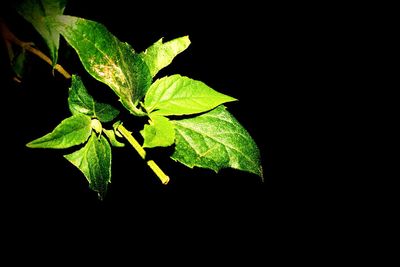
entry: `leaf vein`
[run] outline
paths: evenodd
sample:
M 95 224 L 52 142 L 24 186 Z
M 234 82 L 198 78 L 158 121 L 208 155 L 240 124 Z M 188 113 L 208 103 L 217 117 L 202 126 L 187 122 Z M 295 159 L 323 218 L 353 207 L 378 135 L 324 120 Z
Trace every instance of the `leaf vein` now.
M 207 137 L 215 142 L 222 144 L 225 148 L 229 148 L 237 152 L 241 155 L 248 161 L 252 163 L 253 163 L 252 159 L 250 158 L 240 150 L 237 148 L 228 144 L 224 143 L 224 142 L 219 140 L 208 134 L 194 129 L 184 125 L 180 123 L 178 123 L 179 125 L 180 126 L 189 130 L 197 133 Z M 230 159 L 231 161 L 231 158 Z

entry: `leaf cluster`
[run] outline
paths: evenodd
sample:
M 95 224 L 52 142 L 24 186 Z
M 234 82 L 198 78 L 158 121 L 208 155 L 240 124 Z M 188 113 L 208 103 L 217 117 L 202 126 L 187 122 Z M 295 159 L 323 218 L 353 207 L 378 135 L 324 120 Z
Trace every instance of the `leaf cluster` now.
M 66 4 L 64 0 L 25 0 L 16 8 L 20 14 L 29 21 L 46 42 L 53 66 L 57 65 L 60 36 L 75 50 L 85 70 L 95 79 L 107 85 L 115 94 L 121 104 L 118 108 L 107 103 L 100 103 L 91 96 L 79 76 L 72 75 L 68 99 L 68 105 L 72 115 L 65 119 L 49 133 L 28 143 L 29 148 L 43 148 L 62 149 L 78 146 L 75 152 L 65 155 L 66 159 L 79 169 L 84 175 L 89 183 L 90 188 L 97 192 L 100 198 L 104 198 L 111 178 L 112 147 L 123 147 L 125 144 L 119 127 L 123 124 L 118 119 L 120 108 L 134 116 L 146 116 L 148 121 L 140 132 L 143 142 L 140 149 L 173 146 L 175 150 L 170 158 L 191 168 L 196 166 L 213 170 L 217 172 L 223 168 L 232 168 L 248 172 L 263 177 L 259 149 L 247 130 L 228 111 L 224 104 L 238 100 L 233 97 L 220 93 L 201 81 L 176 74 L 158 77 L 159 71 L 169 65 L 175 57 L 189 47 L 190 41 L 188 35 L 164 42 L 163 37 L 143 51 L 136 51 L 130 44 L 121 41 L 115 36 L 101 23 L 83 18 L 63 14 Z M 109 130 L 103 125 L 113 123 Z

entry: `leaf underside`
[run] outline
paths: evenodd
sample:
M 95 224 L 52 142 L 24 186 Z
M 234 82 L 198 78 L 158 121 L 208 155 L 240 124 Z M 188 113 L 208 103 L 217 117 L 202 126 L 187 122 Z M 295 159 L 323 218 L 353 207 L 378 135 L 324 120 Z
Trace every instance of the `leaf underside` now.
M 191 168 L 195 166 L 211 169 L 217 172 L 221 169 L 228 167 L 245 171 L 256 174 L 262 178 L 263 176 L 260 160 L 260 153 L 256 144 L 250 135 L 230 113 L 226 109 L 223 105 L 199 116 L 192 118 L 174 121 L 176 135 L 175 148 L 172 158 Z
M 63 156 L 79 169 L 84 175 L 89 183 L 89 187 L 93 190 L 97 192 L 100 199 L 103 199 L 107 191 L 107 187 L 111 180 L 111 149 L 110 145 L 104 136 L 97 137 L 93 131 L 91 136 L 87 143 L 79 150 L 70 154 Z
M 49 24 L 45 17 L 50 16 L 62 15 L 64 11 L 66 4 L 66 0 L 25 0 L 16 5 L 17 12 L 33 25 L 33 26 L 39 33 L 42 37 L 46 43 L 49 49 L 50 53 L 50 57 L 52 61 L 52 65 L 55 66 L 57 62 L 58 58 L 58 54 L 60 34 L 57 29 L 53 28 L 51 24 Z

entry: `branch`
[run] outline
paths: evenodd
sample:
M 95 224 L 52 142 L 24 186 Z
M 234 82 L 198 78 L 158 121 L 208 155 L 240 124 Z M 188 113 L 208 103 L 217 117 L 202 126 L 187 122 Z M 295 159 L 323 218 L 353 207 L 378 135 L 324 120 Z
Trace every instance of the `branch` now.
M 138 153 L 141 157 L 141 158 L 145 160 L 146 156 L 146 152 L 142 147 L 126 128 L 121 124 L 119 124 L 117 128 L 117 129 L 128 141 Z M 153 171 L 156 174 L 163 184 L 167 184 L 169 182 L 169 178 L 159 167 L 153 160 L 147 160 L 147 164 Z
M 4 41 L 5 41 L 11 61 L 12 57 L 11 44 L 15 44 L 37 56 L 46 62 L 50 65 L 53 66 L 51 59 L 42 52 L 39 50 L 33 47 L 33 43 L 28 42 L 24 42 L 19 39 L 12 33 L 4 22 L 2 18 L 0 18 L 0 32 Z M 56 70 L 67 79 L 71 79 L 71 76 L 61 65 L 57 64 L 54 67 L 55 71 Z

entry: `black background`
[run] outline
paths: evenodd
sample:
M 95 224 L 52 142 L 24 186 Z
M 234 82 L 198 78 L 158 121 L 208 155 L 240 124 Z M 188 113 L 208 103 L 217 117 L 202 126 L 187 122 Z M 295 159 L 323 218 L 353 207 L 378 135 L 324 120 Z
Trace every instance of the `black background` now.
M 323 168 L 325 158 L 320 152 L 330 147 L 320 137 L 327 129 L 324 121 L 328 118 L 321 114 L 331 102 L 328 95 L 336 85 L 331 76 L 332 65 L 325 63 L 339 60 L 340 52 L 331 48 L 336 45 L 332 25 L 324 19 L 330 11 L 322 8 L 317 16 L 305 7 L 287 4 L 233 4 L 221 5 L 199 2 L 175 4 L 171 2 L 134 4 L 128 8 L 123 0 L 105 4 L 70 0 L 64 13 L 101 22 L 122 41 L 128 42 L 138 51 L 142 51 L 163 36 L 165 41 L 188 34 L 192 43 L 186 51 L 176 57 L 171 65 L 161 71 L 159 75 L 181 74 L 204 82 L 216 90 L 240 99 L 225 106 L 249 132 L 259 146 L 264 174 L 264 183 L 255 175 L 231 169 L 225 169 L 216 174 L 212 171 L 198 168 L 190 169 L 168 158 L 170 150 L 162 149 L 150 152 L 160 166 L 171 178 L 169 185 L 162 185 L 132 148 L 113 149 L 112 180 L 105 201 L 99 201 L 82 174 L 62 157 L 65 151 L 32 149 L 25 148 L 26 143 L 50 131 L 69 114 L 67 103 L 68 82 L 58 73 L 52 75 L 49 65 L 29 55 L 29 66 L 21 85 L 12 81 L 12 74 L 9 69 L 1 74 L 3 141 L 2 204 L 7 212 L 6 222 L 24 225 L 25 234 L 39 225 L 43 233 L 50 227 L 60 230 L 79 229 L 92 236 L 118 235 L 119 231 L 128 229 L 134 235 L 144 232 L 151 236 L 164 232 L 177 233 L 187 232 L 190 238 L 209 236 L 208 230 L 214 230 L 226 239 L 241 237 L 261 239 L 282 236 L 273 240 L 284 243 L 284 236 L 303 234 L 302 227 L 320 227 L 325 220 L 322 214 L 330 207 L 325 197 L 334 185 L 331 177 L 333 170 Z M 117 100 L 111 91 L 85 73 L 75 53 L 62 38 L 59 53 L 59 63 L 72 73 L 81 75 L 88 90 L 98 99 L 107 102 Z M 32 40 L 45 52 L 46 46 L 30 25 L 10 11 L 2 13 L 18 37 L 23 40 Z M 122 114 L 128 127 L 139 140 L 143 122 Z M 1 66 L 7 70 L 7 56 L 2 45 Z

